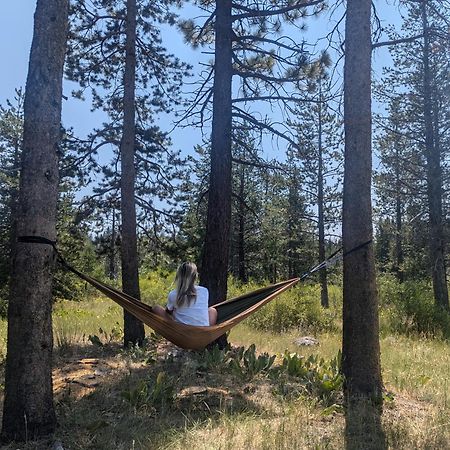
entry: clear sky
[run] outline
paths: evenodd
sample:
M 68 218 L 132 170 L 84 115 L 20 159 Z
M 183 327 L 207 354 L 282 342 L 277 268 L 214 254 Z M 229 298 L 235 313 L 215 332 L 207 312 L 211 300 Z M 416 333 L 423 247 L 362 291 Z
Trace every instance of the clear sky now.
M 37 0 L 22 0 L 4 1 L 0 4 L 0 59 L 1 63 L 0 78 L 0 104 L 5 104 L 6 99 L 14 97 L 14 89 L 25 85 L 28 61 L 33 29 L 33 16 Z M 87 134 L 102 117 L 100 113 L 95 114 L 90 112 L 89 103 L 70 98 L 71 84 L 65 82 L 64 92 L 69 99 L 63 103 L 63 122 L 65 126 L 74 128 L 77 133 L 82 136 Z M 195 53 L 183 42 L 181 36 L 173 29 L 170 33 L 164 33 L 165 44 L 171 52 L 187 62 L 198 61 L 201 57 L 199 53 Z M 175 146 L 189 152 L 195 144 L 200 143 L 200 135 L 197 130 L 175 130 L 172 136 Z M 394 0 L 376 0 L 378 13 L 384 23 L 398 23 L 399 19 L 393 6 Z M 374 64 L 375 76 L 380 75 L 382 65 L 389 64 L 389 58 L 386 50 L 378 50 L 374 55 Z M 330 25 L 321 21 L 310 24 L 307 36 L 311 34 L 320 35 L 322 27 Z M 191 11 L 187 9 L 185 13 Z M 199 68 L 194 66 L 194 70 Z

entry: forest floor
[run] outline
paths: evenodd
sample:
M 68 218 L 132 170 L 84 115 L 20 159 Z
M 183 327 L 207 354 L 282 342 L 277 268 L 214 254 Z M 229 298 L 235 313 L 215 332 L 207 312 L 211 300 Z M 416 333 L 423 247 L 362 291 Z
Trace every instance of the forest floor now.
M 144 348 L 124 351 L 120 346 L 115 322 L 121 311 L 100 301 L 93 302 L 95 314 L 87 323 L 81 303 L 76 308 L 76 317 L 85 323 L 77 325 L 70 308 L 55 317 L 56 343 L 53 378 L 58 421 L 57 433 L 50 440 L 5 446 L 4 450 L 62 448 L 66 450 L 87 449 L 304 449 L 380 449 L 384 438 L 391 449 L 450 449 L 450 344 L 444 341 L 414 337 L 386 336 L 381 339 L 383 374 L 387 395 L 382 414 L 364 408 L 345 414 L 340 399 L 331 405 L 324 405 L 315 397 L 301 390 L 290 390 L 297 395 L 282 395 L 279 383 L 262 373 L 247 377 L 225 370 L 221 360 L 193 352 L 181 351 L 162 340 L 152 337 Z M 230 342 L 235 346 L 255 343 L 258 351 L 280 355 L 286 350 L 307 356 L 316 354 L 326 359 L 334 358 L 340 345 L 340 335 L 333 333 L 316 335 L 318 346 L 299 347 L 293 342 L 300 332 L 280 334 L 257 332 L 242 324 L 230 334 Z M 61 316 L 70 327 L 61 324 Z M 97 327 L 95 337 L 91 327 Z M 275 365 L 281 360 L 278 355 Z

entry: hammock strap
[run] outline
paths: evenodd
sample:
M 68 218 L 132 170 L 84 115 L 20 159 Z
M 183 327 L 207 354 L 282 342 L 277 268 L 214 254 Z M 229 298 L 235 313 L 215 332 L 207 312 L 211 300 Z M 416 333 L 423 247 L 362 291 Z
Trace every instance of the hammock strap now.
M 315 266 L 301 276 L 300 279 L 302 281 L 310 276 L 314 273 L 322 269 L 327 268 L 335 264 L 342 259 L 350 254 L 355 252 L 363 248 L 372 243 L 372 239 L 367 241 L 354 247 L 346 252 L 342 252 L 343 247 L 339 248 L 334 252 L 326 259 Z

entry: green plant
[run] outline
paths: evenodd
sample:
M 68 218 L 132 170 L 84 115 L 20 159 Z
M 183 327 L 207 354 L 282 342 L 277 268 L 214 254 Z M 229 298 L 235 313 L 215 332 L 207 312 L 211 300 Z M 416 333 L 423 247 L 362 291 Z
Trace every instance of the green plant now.
M 336 329 L 336 320 L 339 316 L 337 305 L 333 304 L 331 308 L 327 309 L 322 308 L 320 304 L 320 290 L 319 286 L 307 286 L 303 285 L 291 289 L 250 317 L 247 322 L 253 328 L 259 330 L 277 332 L 285 332 L 291 329 L 298 328 L 308 331 L 314 332 L 331 331 Z M 333 292 L 333 298 L 335 299 L 341 295 L 336 289 L 329 287 Z
M 110 344 L 112 342 L 117 341 L 122 339 L 123 335 L 123 330 L 117 321 L 115 325 L 110 332 L 108 332 L 99 327 L 99 335 L 88 335 L 88 339 L 93 345 L 97 346 L 102 347 L 106 344 Z
M 232 353 L 227 350 L 220 350 L 218 346 L 214 346 L 210 349 L 206 349 L 202 352 L 198 354 L 196 359 L 197 369 L 202 370 L 209 370 L 213 369 L 215 370 L 219 370 L 225 367 L 232 357 Z
M 164 372 L 159 372 L 156 377 L 149 380 L 145 380 L 139 383 L 137 387 L 123 392 L 121 393 L 122 397 L 132 406 L 137 409 L 143 407 L 152 407 L 162 409 L 171 405 L 175 398 L 175 384 L 173 379 Z
M 153 364 L 156 360 L 156 349 L 151 340 L 146 337 L 141 345 L 133 345 L 121 350 L 125 356 L 133 361 L 138 361 L 142 362 L 146 364 Z
M 318 397 L 321 402 L 327 405 L 333 404 L 335 402 L 337 395 L 341 392 L 344 380 L 341 371 L 341 356 L 340 351 L 337 356 L 328 362 L 316 355 L 312 355 L 307 358 L 300 356 L 296 353 L 285 352 L 280 370 L 291 377 L 295 377 L 298 380 L 308 393 Z
M 245 350 L 242 346 L 231 360 L 229 366 L 232 372 L 243 378 L 250 379 L 260 373 L 268 373 L 270 370 L 275 360 L 276 355 L 271 356 L 266 353 L 256 355 L 256 346 L 253 344 Z
M 450 314 L 435 305 L 431 288 L 430 283 L 419 280 L 411 280 L 401 283 L 391 275 L 386 274 L 378 278 L 378 285 L 380 296 L 380 308 L 381 328 L 383 332 L 407 334 L 414 333 L 436 337 L 450 338 Z

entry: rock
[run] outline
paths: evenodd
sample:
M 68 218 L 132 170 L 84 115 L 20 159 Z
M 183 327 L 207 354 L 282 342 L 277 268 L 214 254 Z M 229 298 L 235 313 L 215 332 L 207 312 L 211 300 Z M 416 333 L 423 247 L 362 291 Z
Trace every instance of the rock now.
M 54 441 L 56 442 L 53 444 L 52 450 L 64 450 L 62 443 L 58 441 Z
M 303 346 L 312 346 L 319 345 L 319 341 L 316 338 L 308 336 L 304 336 L 296 339 L 292 342 L 295 343 L 296 345 Z

